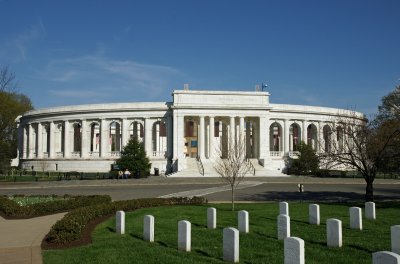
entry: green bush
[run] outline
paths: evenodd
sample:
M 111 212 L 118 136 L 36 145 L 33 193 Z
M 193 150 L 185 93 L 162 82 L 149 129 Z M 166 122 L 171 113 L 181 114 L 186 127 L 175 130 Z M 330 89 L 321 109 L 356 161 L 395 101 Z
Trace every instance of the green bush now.
M 207 203 L 206 199 L 202 197 L 184 198 L 170 198 L 166 199 L 158 198 L 151 198 L 122 201 L 117 201 L 110 203 L 106 203 L 89 206 L 76 209 L 68 213 L 51 228 L 50 232 L 46 235 L 45 240 L 47 243 L 55 246 L 60 245 L 67 245 L 82 238 L 83 231 L 90 221 L 96 220 L 98 218 L 114 215 L 118 210 L 131 211 L 142 208 L 170 205 L 194 205 Z
M 52 201 L 33 204 L 25 206 L 21 206 L 17 203 L 15 201 L 11 200 L 5 196 L 0 196 L 0 211 L 5 217 L 16 218 L 29 218 L 51 214 L 63 212 L 81 207 L 98 204 L 103 204 L 111 202 L 111 197 L 107 195 L 94 195 L 92 196 L 64 196 L 64 200 L 58 200 Z

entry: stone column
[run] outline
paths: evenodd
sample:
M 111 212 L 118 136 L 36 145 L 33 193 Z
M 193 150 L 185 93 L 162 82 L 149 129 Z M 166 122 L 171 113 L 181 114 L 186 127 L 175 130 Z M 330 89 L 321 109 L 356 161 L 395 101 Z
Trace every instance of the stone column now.
M 205 121 L 204 116 L 200 116 L 200 122 L 198 134 L 199 140 L 199 146 L 198 150 L 199 152 L 198 154 L 202 160 L 203 159 L 205 158 L 205 150 L 204 152 L 205 146 L 205 134 L 204 136 L 205 128 Z
M 233 141 L 234 143 L 235 137 L 235 117 L 233 116 L 231 116 L 230 119 L 229 140 L 230 145 Z
M 55 126 L 54 122 L 51 121 L 49 125 L 49 149 L 49 158 L 54 158 L 55 156 Z
M 317 151 L 321 153 L 322 152 L 323 152 L 324 141 L 323 134 L 323 123 L 322 125 L 320 121 L 318 121 L 318 128 L 317 139 L 318 143 L 317 141 L 318 146 Z
M 267 133 L 269 120 L 266 116 L 261 116 L 260 119 L 260 127 L 258 131 L 259 133 L 259 158 L 263 160 L 263 164 L 265 164 L 266 161 L 264 160 L 268 157 L 269 145 L 269 133 Z
M 70 140 L 69 136 L 70 130 L 70 124 L 68 120 L 65 120 L 64 123 L 64 158 L 69 158 L 71 153 L 70 148 Z
M 100 130 L 100 157 L 104 158 L 108 156 L 108 154 L 109 136 L 107 132 L 108 130 L 106 126 L 107 126 L 107 123 L 105 119 L 101 119 Z
M 122 140 L 121 138 L 122 143 L 121 150 L 126 146 L 129 140 L 129 136 L 128 129 L 129 121 L 126 119 L 122 119 L 121 123 L 122 133 Z
M 289 144 L 290 140 L 289 135 L 289 128 L 290 130 L 289 120 L 285 119 L 284 122 L 284 138 L 283 136 L 284 144 L 284 151 L 286 155 L 289 151 Z
M 302 120 L 302 141 L 304 141 L 307 145 L 307 122 L 306 120 Z
M 86 158 L 88 155 L 88 145 L 89 147 L 88 142 L 89 144 L 90 140 L 88 140 L 88 129 L 87 122 L 86 120 L 82 120 L 81 123 L 81 156 L 82 158 Z
M 181 116 L 178 112 L 178 110 L 175 110 L 173 114 L 173 160 L 177 160 L 184 157 L 183 151 L 184 139 L 184 132 L 183 134 L 184 128 L 184 116 Z
M 168 115 L 167 118 L 167 155 L 169 159 L 172 158 L 173 154 L 173 120 L 171 115 Z
M 28 141 L 28 132 L 26 126 L 24 126 L 22 127 L 23 135 L 23 143 L 22 158 L 25 159 L 27 158 L 27 154 L 30 155 L 27 152 L 28 146 L 29 148 Z
M 152 121 L 150 118 L 146 118 L 145 121 L 144 129 L 145 131 L 145 139 L 144 137 L 145 145 L 145 151 L 148 157 L 152 157 Z
M 28 158 L 33 158 L 34 150 L 34 140 L 33 127 L 31 123 L 29 123 L 28 126 Z
M 249 157 L 251 156 L 251 144 L 250 142 L 251 138 L 251 124 L 250 122 L 246 122 L 246 156 Z
M 157 152 L 161 151 L 160 144 L 160 122 L 158 122 L 155 124 L 156 136 L 155 145 L 155 149 Z
M 215 120 L 213 116 L 210 116 L 209 121 L 210 122 L 209 127 L 209 158 L 214 158 L 215 156 L 216 147 L 215 146 L 215 137 L 214 133 L 215 127 Z
M 37 126 L 37 135 L 36 157 L 39 158 L 43 158 L 43 134 L 42 136 L 43 131 L 43 127 L 41 123 L 38 123 Z

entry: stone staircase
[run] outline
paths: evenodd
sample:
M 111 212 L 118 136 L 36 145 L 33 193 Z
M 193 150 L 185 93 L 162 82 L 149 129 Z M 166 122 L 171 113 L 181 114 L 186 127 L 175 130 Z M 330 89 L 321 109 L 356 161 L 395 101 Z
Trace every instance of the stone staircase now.
M 207 159 L 202 160 L 202 164 L 204 169 L 204 175 L 201 174 L 198 164 L 195 158 L 186 158 L 186 169 L 179 172 L 173 173 L 167 177 L 219 177 L 219 174 L 215 171 L 214 166 L 214 162 Z M 267 167 L 265 168 L 259 164 L 257 159 L 249 159 L 255 169 L 255 175 L 251 172 L 246 174 L 246 177 L 288 177 L 288 175 L 284 174 L 279 170 L 275 170 Z

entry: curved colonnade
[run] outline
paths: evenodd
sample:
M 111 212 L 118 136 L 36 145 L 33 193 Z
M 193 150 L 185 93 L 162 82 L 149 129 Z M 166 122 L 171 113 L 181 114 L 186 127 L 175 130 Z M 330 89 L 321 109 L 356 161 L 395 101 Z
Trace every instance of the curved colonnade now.
M 143 142 L 153 168 L 158 168 L 162 171 L 169 172 L 185 170 L 191 158 L 199 158 L 204 162 L 212 162 L 215 158 L 222 140 L 243 135 L 246 141 L 246 154 L 248 158 L 257 160 L 264 167 L 275 170 L 284 168 L 284 157 L 293 155 L 300 140 L 310 144 L 318 152 L 329 152 L 332 139 L 340 143 L 343 139 L 340 133 L 335 133 L 337 138 L 330 138 L 332 129 L 340 131 L 341 127 L 333 122 L 339 116 L 351 116 L 363 120 L 364 114 L 341 109 L 309 106 L 274 104 L 269 104 L 269 92 L 234 92 L 174 90 L 173 101 L 165 103 L 118 103 L 56 107 L 29 111 L 17 119 L 18 127 L 18 157 L 22 168 L 39 170 L 62 171 L 105 172 L 109 170 L 130 138 L 134 137 Z

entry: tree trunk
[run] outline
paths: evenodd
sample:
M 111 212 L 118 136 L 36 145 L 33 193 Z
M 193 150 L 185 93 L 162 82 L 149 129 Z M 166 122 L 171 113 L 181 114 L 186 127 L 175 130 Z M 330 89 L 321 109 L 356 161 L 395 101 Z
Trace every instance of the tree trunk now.
M 373 189 L 373 180 L 369 179 L 366 179 L 366 183 L 367 183 L 366 187 L 366 191 L 365 198 L 366 202 L 372 201 L 374 200 Z
M 234 200 L 234 186 L 231 186 L 231 199 L 232 211 L 236 210 L 235 209 Z

